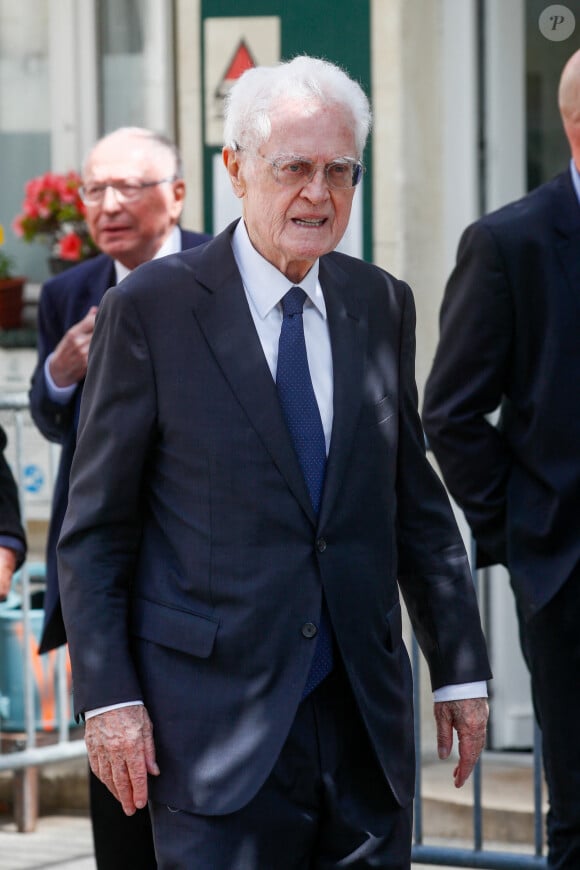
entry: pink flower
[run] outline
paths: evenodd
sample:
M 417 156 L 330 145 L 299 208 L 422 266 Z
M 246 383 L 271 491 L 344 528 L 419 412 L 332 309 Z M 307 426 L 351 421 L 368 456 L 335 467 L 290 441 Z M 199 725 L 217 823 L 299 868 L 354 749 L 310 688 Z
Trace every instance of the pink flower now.
M 60 238 L 58 242 L 58 255 L 61 259 L 76 261 L 81 259 L 82 255 L 82 240 L 75 232 L 70 232 Z

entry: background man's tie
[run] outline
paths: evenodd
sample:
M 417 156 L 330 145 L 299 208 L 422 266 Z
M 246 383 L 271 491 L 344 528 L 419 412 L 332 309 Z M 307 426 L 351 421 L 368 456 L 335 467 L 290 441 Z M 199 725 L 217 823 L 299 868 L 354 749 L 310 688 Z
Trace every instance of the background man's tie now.
M 282 298 L 283 320 L 279 342 L 276 382 L 281 406 L 303 473 L 314 509 L 318 515 L 320 506 L 326 466 L 326 446 L 320 414 L 309 371 L 303 325 L 303 307 L 306 295 L 302 288 L 294 286 Z M 315 652 L 303 696 L 308 694 L 332 671 L 333 659 L 331 628 L 324 597 Z

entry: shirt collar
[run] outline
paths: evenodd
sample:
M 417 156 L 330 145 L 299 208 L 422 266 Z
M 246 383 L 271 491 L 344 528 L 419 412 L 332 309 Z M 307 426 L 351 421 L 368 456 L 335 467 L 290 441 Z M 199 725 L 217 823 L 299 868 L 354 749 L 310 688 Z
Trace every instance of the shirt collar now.
M 293 285 L 291 281 L 263 257 L 258 252 L 251 244 L 243 218 L 241 219 L 234 232 L 232 244 L 234 256 L 246 290 L 259 316 L 264 319 Z M 318 279 L 319 260 L 317 259 L 299 285 L 324 319 L 326 319 L 326 309 L 325 302 Z
M 179 252 L 181 251 L 181 233 L 180 229 L 177 225 L 173 227 L 172 231 L 154 256 L 153 259 Z M 117 260 L 114 261 L 117 284 L 130 273 L 130 270 Z
M 580 174 L 575 164 L 573 159 L 571 159 L 570 164 L 570 170 L 572 182 L 577 198 L 580 205 Z

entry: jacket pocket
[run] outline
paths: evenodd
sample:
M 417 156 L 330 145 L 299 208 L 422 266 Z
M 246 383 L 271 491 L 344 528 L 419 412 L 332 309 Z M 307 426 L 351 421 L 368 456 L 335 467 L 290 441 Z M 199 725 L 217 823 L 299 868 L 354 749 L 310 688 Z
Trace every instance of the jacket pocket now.
M 219 625 L 219 620 L 189 611 L 179 609 L 143 598 L 136 598 L 131 619 L 132 634 L 143 639 L 184 653 L 202 658 L 210 657 Z

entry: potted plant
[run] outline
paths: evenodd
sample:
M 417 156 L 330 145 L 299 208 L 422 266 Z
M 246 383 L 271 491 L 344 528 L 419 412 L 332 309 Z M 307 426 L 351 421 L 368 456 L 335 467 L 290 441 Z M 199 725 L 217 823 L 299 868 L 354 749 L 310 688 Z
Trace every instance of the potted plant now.
M 85 207 L 79 195 L 81 179 L 77 172 L 71 171 L 64 174 L 48 172 L 29 180 L 25 186 L 25 194 L 20 213 L 16 217 L 13 223 L 14 232 L 26 242 L 41 241 L 49 246 L 50 263 L 53 273 L 99 253 L 89 233 L 85 219 Z
M 3 228 L 0 224 L 0 329 L 15 329 L 22 326 L 22 316 L 24 289 L 26 281 L 25 277 L 14 275 L 12 271 L 13 267 L 13 261 L 1 248 L 4 242 Z

